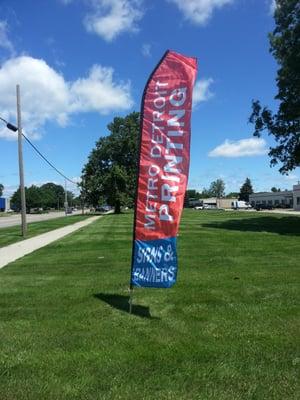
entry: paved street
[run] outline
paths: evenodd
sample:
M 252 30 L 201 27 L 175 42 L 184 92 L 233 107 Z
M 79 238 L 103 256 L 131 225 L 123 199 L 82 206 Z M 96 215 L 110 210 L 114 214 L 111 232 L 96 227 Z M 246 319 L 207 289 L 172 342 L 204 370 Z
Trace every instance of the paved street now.
M 260 210 L 258 213 L 278 214 L 293 215 L 299 216 L 300 218 L 300 211 L 296 211 L 292 209 L 275 209 L 271 210 Z M 242 210 L 236 210 L 239 212 L 251 212 L 256 211 L 252 209 L 250 210 L 244 210 L 240 209 Z M 228 211 L 233 211 L 231 210 L 225 210 Z
M 65 212 L 50 212 L 46 214 L 27 214 L 27 223 L 42 221 L 61 217 L 65 216 Z M 21 215 L 19 214 L 13 214 L 13 215 L 6 217 L 0 217 L 0 228 L 10 227 L 11 226 L 20 225 L 21 223 Z M 76 215 L 81 214 L 81 210 L 79 210 L 68 215 Z

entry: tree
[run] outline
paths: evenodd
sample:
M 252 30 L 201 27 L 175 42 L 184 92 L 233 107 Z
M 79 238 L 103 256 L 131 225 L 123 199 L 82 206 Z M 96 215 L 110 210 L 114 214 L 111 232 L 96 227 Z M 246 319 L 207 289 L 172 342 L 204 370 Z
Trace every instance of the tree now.
M 119 213 L 122 205 L 132 206 L 134 201 L 136 182 L 138 150 L 139 113 L 134 112 L 123 118 L 117 116 L 107 127 L 110 132 L 108 136 L 102 137 L 96 142 L 96 146 L 90 153 L 87 164 L 84 167 L 82 173 L 82 191 L 86 200 L 96 207 L 102 197 L 110 205 L 115 207 L 115 212 Z
M 187 191 L 186 189 L 186 194 L 185 194 L 189 199 L 193 198 L 194 199 L 199 199 L 200 197 L 200 193 L 198 192 L 194 189 L 188 189 Z
M 3 194 L 4 187 L 3 184 L 0 183 L 0 198 Z
M 65 194 L 63 186 L 55 184 L 55 183 L 50 182 L 41 186 L 40 188 L 43 194 L 42 199 L 42 204 L 43 208 L 59 208 L 59 206 L 63 206 L 64 204 L 65 198 Z
M 280 188 L 272 187 L 271 190 L 273 192 L 280 192 L 281 191 Z
M 186 189 L 184 200 L 184 207 L 189 207 L 190 203 L 190 200 L 199 200 L 201 196 L 201 194 L 194 189 L 188 189 L 187 191 Z
M 80 194 L 79 196 L 74 197 L 72 201 L 72 204 L 76 207 L 82 207 L 83 205 L 83 196 L 82 198 Z
M 203 198 L 208 198 L 213 196 L 209 189 L 203 188 L 202 192 L 200 193 L 200 197 Z
M 32 208 L 41 208 L 45 209 L 50 208 L 55 208 L 59 205 L 63 207 L 65 198 L 64 188 L 60 185 L 55 184 L 50 182 L 45 184 L 40 187 L 33 185 L 28 188 L 25 186 L 26 208 L 28 213 Z M 11 204 L 13 209 L 20 210 L 21 208 L 20 188 L 18 189 L 13 195 L 11 199 Z M 71 204 L 74 197 L 73 193 L 67 190 L 67 196 L 69 205 Z
M 33 185 L 29 187 L 30 188 L 25 187 L 26 207 L 26 212 L 30 212 L 30 209 L 34 208 L 38 208 L 42 207 L 42 192 L 40 188 L 34 185 Z M 21 208 L 21 203 L 20 188 L 18 188 L 16 192 L 15 191 L 11 199 L 11 204 L 12 208 L 18 210 L 18 212 Z
M 231 192 L 229 193 L 224 197 L 229 198 L 238 198 L 239 196 L 239 192 Z
M 219 198 L 224 197 L 225 193 L 225 184 L 223 180 L 221 179 L 217 179 L 217 180 L 212 182 L 210 186 L 209 191 L 210 196 Z
M 269 35 L 270 45 L 270 51 L 279 65 L 276 78 L 278 90 L 275 99 L 279 101 L 279 107 L 277 113 L 273 113 L 268 107 L 262 107 L 259 101 L 253 101 L 252 106 L 252 112 L 249 121 L 255 125 L 254 136 L 260 137 L 263 131 L 266 130 L 268 134 L 273 136 L 278 145 L 271 147 L 269 152 L 271 166 L 281 163 L 279 170 L 282 174 L 286 174 L 300 165 L 300 4 L 299 0 L 277 0 L 275 14 L 275 30 Z
M 249 178 L 246 178 L 246 179 L 243 185 L 241 186 L 239 196 L 239 200 L 243 200 L 244 201 L 249 202 L 249 195 L 253 193 L 253 189 L 251 181 Z

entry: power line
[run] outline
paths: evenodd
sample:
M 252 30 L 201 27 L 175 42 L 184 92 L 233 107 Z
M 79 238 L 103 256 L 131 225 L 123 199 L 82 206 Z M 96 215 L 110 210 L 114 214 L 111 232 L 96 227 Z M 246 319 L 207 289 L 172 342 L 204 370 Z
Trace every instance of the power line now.
M 47 164 L 51 166 L 55 171 L 67 180 L 72 183 L 77 185 L 77 182 L 72 181 L 72 180 L 65 175 L 60 171 L 48 160 L 46 158 L 37 148 L 25 135 L 26 134 L 22 134 L 24 138 L 33 148 Z
M 65 179 L 70 182 L 76 185 L 79 183 L 75 182 L 69 178 L 65 175 L 52 164 L 38 149 L 29 139 L 23 132 L 22 135 L 24 138 L 29 144 L 39 155 L 44 161 L 60 175 Z M 0 116 L 0 120 L 1 120 L 6 124 L 7 128 L 15 132 L 19 129 L 18 128 L 12 124 L 10 123 Z

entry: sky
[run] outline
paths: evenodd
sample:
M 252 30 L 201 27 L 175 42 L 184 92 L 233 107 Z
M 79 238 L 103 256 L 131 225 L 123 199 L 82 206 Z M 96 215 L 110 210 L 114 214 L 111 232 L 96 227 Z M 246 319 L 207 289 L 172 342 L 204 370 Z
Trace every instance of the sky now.
M 299 168 L 286 176 L 282 176 L 276 167 L 270 168 L 268 148 L 274 144 L 273 137 L 253 138 L 253 125 L 248 123 L 252 99 L 260 99 L 263 104 L 276 111 L 276 63 L 269 51 L 268 33 L 274 29 L 273 11 L 276 5 L 274 0 L 25 0 L 0 0 L 0 116 L 16 125 L 16 83 L 20 84 L 23 128 L 24 132 L 53 164 L 74 181 L 78 181 L 89 154 L 99 137 L 108 134 L 107 125 L 117 116 L 124 116 L 133 111 L 139 111 L 142 93 L 148 77 L 166 50 L 170 49 L 198 59 L 198 74 L 194 91 L 194 104 L 192 116 L 192 134 L 189 188 L 200 190 L 208 187 L 212 181 L 221 178 L 226 182 L 226 192 L 237 191 L 248 176 L 251 180 L 255 191 L 267 191 L 273 186 L 289 190 L 300 178 Z M 0 181 L 5 187 L 4 195 L 9 196 L 18 188 L 17 142 L 15 135 L 2 124 L 0 128 Z M 44 163 L 28 144 L 23 143 L 25 185 L 40 185 L 50 181 L 63 184 L 63 178 Z M 76 184 L 67 188 L 76 192 Z

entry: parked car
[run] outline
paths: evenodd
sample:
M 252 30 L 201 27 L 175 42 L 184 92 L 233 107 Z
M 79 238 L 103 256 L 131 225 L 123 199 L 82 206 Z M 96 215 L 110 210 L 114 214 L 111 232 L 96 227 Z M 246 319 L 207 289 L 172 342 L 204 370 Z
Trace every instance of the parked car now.
M 102 206 L 97 206 L 95 209 L 96 212 L 108 212 L 111 208 L 110 206 L 106 205 L 100 205 Z
M 271 205 L 265 204 L 259 204 L 255 206 L 255 210 L 257 211 L 264 210 L 272 210 L 275 208 Z
M 195 205 L 194 210 L 202 210 L 205 208 L 202 206 L 196 206 Z

